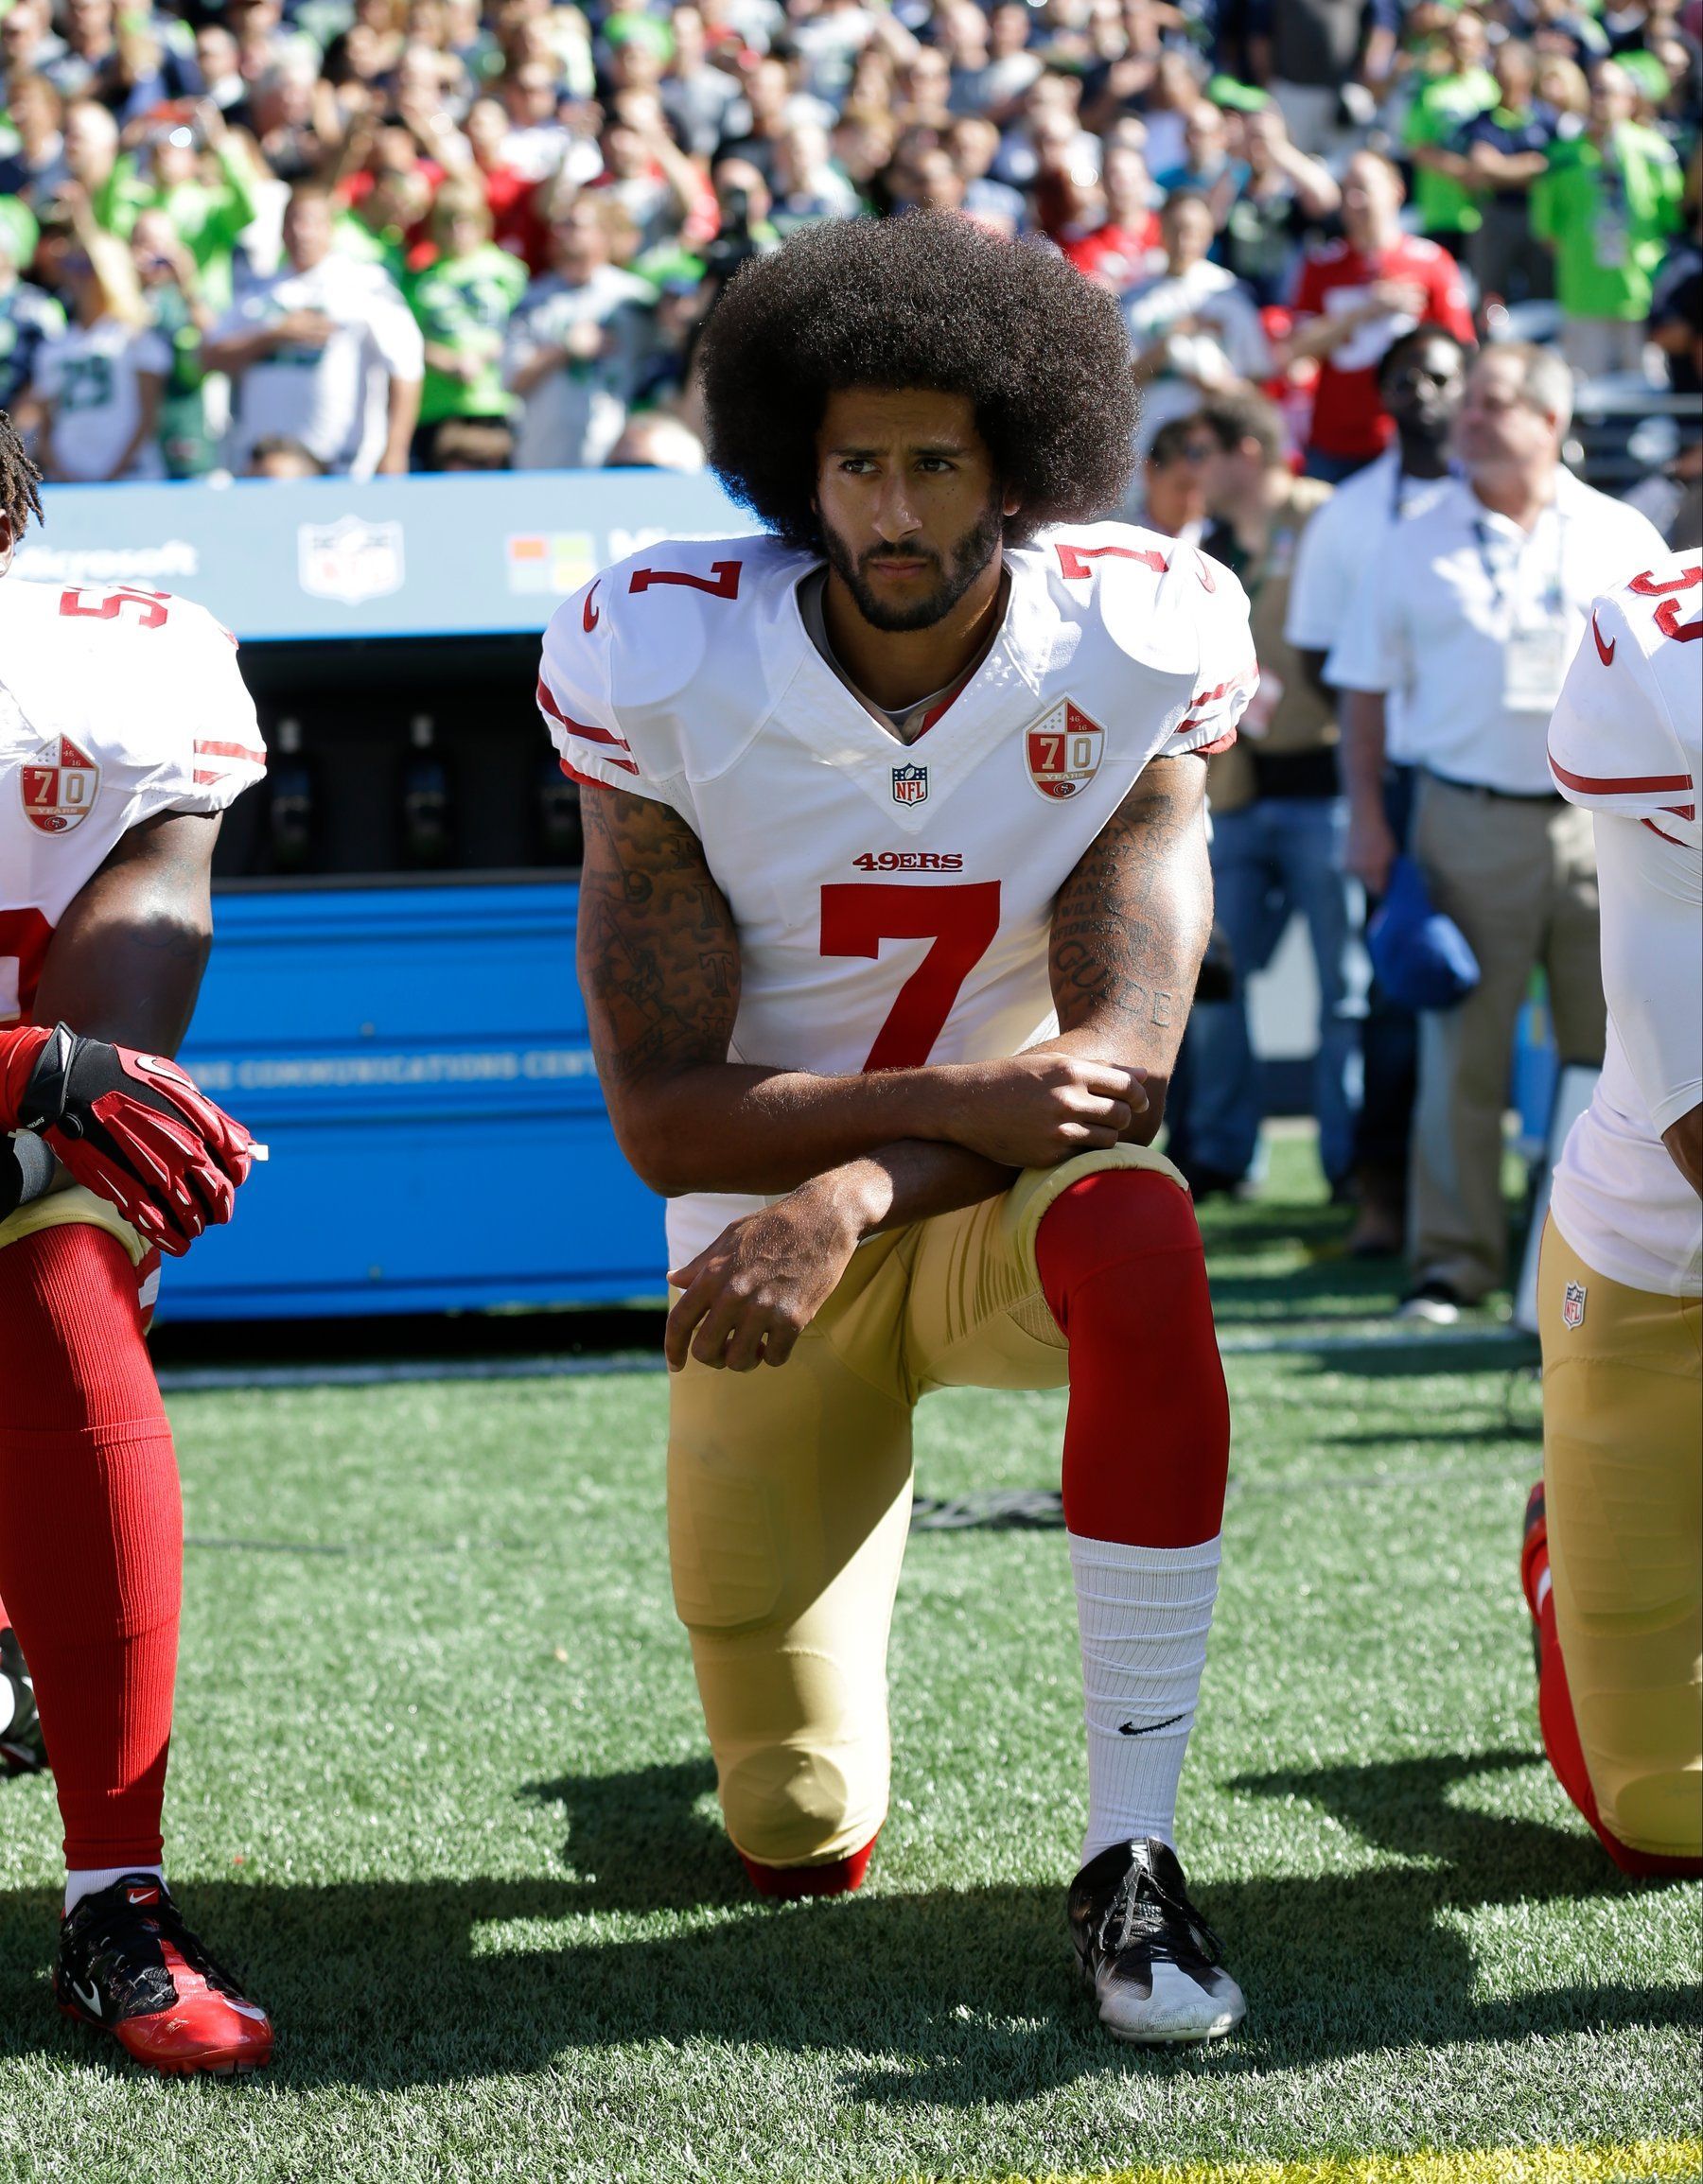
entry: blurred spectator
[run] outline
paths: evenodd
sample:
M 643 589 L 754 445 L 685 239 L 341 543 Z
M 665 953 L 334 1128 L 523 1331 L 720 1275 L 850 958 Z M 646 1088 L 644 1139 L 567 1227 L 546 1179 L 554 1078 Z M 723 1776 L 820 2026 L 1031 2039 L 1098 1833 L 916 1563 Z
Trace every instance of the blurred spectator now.
M 503 384 L 521 405 L 515 456 L 518 470 L 599 466 L 620 437 L 646 347 L 651 291 L 642 281 L 612 263 L 614 236 L 631 244 L 630 225 L 619 206 L 584 193 L 572 201 L 553 223 L 553 271 L 529 287 L 511 322 L 503 360 Z
M 1290 140 L 1281 108 L 1273 101 L 1244 115 L 1241 127 L 1244 164 L 1239 185 L 1223 220 L 1216 253 L 1220 262 L 1245 284 L 1259 306 L 1277 305 L 1288 296 L 1305 236 L 1337 213 L 1342 194 L 1327 166 L 1300 151 Z
M 445 184 L 434 206 L 430 226 L 436 257 L 408 282 L 407 296 L 423 339 L 425 373 L 414 446 L 424 468 L 436 468 L 432 452 L 445 420 L 472 418 L 507 424 L 515 403 L 502 382 L 500 364 L 509 322 L 529 283 L 523 263 L 492 242 L 492 219 L 480 181 L 468 177 Z
M 1097 207 L 1102 217 L 1084 233 L 1059 237 L 1065 255 L 1082 271 L 1120 294 L 1135 287 L 1164 251 L 1160 224 L 1154 206 L 1156 194 L 1140 151 L 1128 144 L 1112 144 L 1105 152 L 1098 182 Z M 1021 215 L 1022 200 L 1015 200 Z
M 705 451 L 701 441 L 676 417 L 654 411 L 631 417 L 606 460 L 608 466 L 691 472 L 701 470 L 705 464 Z
M 1499 84 L 1487 66 L 1488 40 L 1482 17 L 1465 8 L 1443 25 L 1427 49 L 1427 69 L 1413 98 L 1402 138 L 1414 166 L 1413 208 L 1423 234 L 1461 255 L 1462 238 L 1479 229 L 1481 216 L 1472 183 L 1456 167 L 1448 149 L 1467 122 L 1497 105 Z
M 1378 394 L 1395 426 L 1395 438 L 1385 454 L 1345 481 L 1312 517 L 1299 542 L 1284 632 L 1308 680 L 1335 706 L 1337 694 L 1326 680 L 1326 659 L 1343 636 L 1361 579 L 1396 525 L 1431 506 L 1449 480 L 1448 444 L 1465 392 L 1466 353 L 1453 336 L 1437 327 L 1419 327 L 1398 338 L 1378 366 Z M 1395 1002 L 1374 977 L 1361 1029 L 1362 1091 L 1354 1145 L 1355 1224 L 1346 1246 L 1352 1256 L 1377 1257 L 1400 1253 L 1404 1243 L 1410 1133 L 1416 1085 L 1417 1023 L 1413 1012 Z M 1407 847 L 1414 782 L 1401 691 L 1393 688 L 1385 696 L 1384 762 L 1378 778 L 1359 784 L 1362 799 L 1379 800 L 1397 850 Z M 1360 757 L 1358 744 L 1345 750 L 1350 765 Z M 1375 890 L 1368 892 L 1368 913 L 1379 900 Z M 1358 785 L 1351 774 L 1344 784 L 1353 795 Z
M 1016 235 L 1026 224 L 1027 209 L 1020 192 L 992 178 L 991 169 L 1001 142 L 995 125 L 979 115 L 965 115 L 954 120 L 947 133 L 946 145 L 963 186 L 962 208 L 967 216 L 999 232 Z M 1113 286 L 1122 288 L 1128 280 L 1114 277 Z M 1108 166 L 1115 154 L 1108 151 Z
M 1202 412 L 1192 412 L 1168 421 L 1154 434 L 1140 474 L 1137 506 L 1131 511 L 1132 519 L 1190 547 L 1201 543 L 1207 518 L 1207 475 L 1219 453 L 1219 439 Z
M 44 76 L 13 74 L 9 77 L 8 118 L 11 141 L 9 149 L 0 151 L 0 196 L 27 197 L 40 203 L 70 174 L 64 159 L 63 101 L 54 85 Z M 6 19 L 9 26 L 21 9 L 14 6 L 13 16 Z
M 495 472 L 511 468 L 515 440 L 511 427 L 498 419 L 451 418 L 444 421 L 437 429 L 427 468 L 437 473 Z
M 234 254 L 239 237 L 257 217 L 255 179 L 243 140 L 232 132 L 218 107 L 210 100 L 201 102 L 190 115 L 145 125 L 133 147 L 115 159 L 96 204 L 101 226 L 127 238 L 143 210 L 160 209 L 194 261 L 202 293 L 215 308 L 227 308 L 234 293 Z M 209 162 L 217 179 L 205 179 Z
M 1556 796 L 1548 769 L 1545 730 L 1570 660 L 1586 635 L 1591 600 L 1662 554 L 1661 540 L 1644 517 L 1578 481 L 1559 464 L 1571 407 L 1571 375 L 1554 353 L 1514 342 L 1486 352 L 1472 365 L 1455 438 L 1463 470 L 1427 509 L 1390 531 L 1361 588 L 1326 673 L 1348 695 L 1349 778 L 1355 798 L 1349 865 L 1374 893 L 1384 889 L 1396 847 L 1381 804 L 1386 692 L 1403 694 L 1407 748 L 1421 770 L 1411 846 L 1436 906 L 1460 926 L 1481 967 L 1479 986 L 1452 1011 L 1422 1015 L 1418 1094 L 1412 1152 L 1413 1285 L 1403 1310 L 1444 1324 L 1502 1283 L 1507 1232 L 1501 1194 L 1502 1125 L 1515 1022 L 1536 969 L 1546 970 L 1554 1032 L 1563 1062 L 1600 1063 L 1604 1030 L 1592 841 L 1589 815 Z
M 1536 98 L 1536 68 L 1531 47 L 1510 38 L 1497 49 L 1494 63 L 1498 101 L 1473 116 L 1446 146 L 1432 147 L 1430 159 L 1436 169 L 1474 192 L 1478 224 L 1466 240 L 1466 260 L 1482 297 L 1515 302 L 1548 296 L 1553 287 L 1551 269 L 1540 242 L 1532 233 L 1529 198 L 1533 184 L 1547 171 L 1550 149 L 1559 131 L 1559 115 Z
M 422 338 L 396 288 L 381 268 L 334 253 L 331 201 L 320 184 L 302 183 L 292 190 L 284 221 L 285 264 L 278 273 L 255 284 L 211 330 L 202 352 L 204 365 L 230 376 L 236 391 L 235 463 L 240 469 L 256 440 L 281 434 L 300 441 L 326 469 L 361 475 L 405 471 L 419 405 L 424 366 Z
M 66 324 L 64 310 L 54 298 L 20 276 L 36 256 L 39 227 L 26 207 L 15 200 L 0 201 L 0 410 L 11 411 L 33 376 L 38 353 L 44 341 L 62 333 Z
M 1546 175 L 1533 186 L 1533 226 L 1555 251 L 1556 290 L 1563 311 L 1562 351 L 1576 371 L 1588 376 L 1639 369 L 1654 281 L 1669 237 L 1677 227 L 1683 177 L 1664 137 L 1632 119 L 1637 96 L 1625 68 L 1606 61 L 1593 71 L 1589 124 L 1582 136 L 1554 144 Z
M 247 472 L 250 477 L 279 481 L 290 481 L 325 475 L 325 467 L 301 442 L 283 435 L 269 435 L 256 440 L 250 450 Z
M 1164 265 L 1131 289 L 1122 306 L 1132 340 L 1134 375 L 1144 393 L 1137 444 L 1144 449 L 1162 422 L 1198 407 L 1203 395 L 1225 390 L 1238 381 L 1263 379 L 1273 362 L 1253 300 L 1230 272 L 1207 259 L 1213 236 L 1213 215 L 1204 197 L 1183 190 L 1168 200 L 1161 216 Z
M 1330 487 L 1292 474 L 1285 458 L 1281 419 L 1264 397 L 1247 393 L 1208 400 L 1201 414 L 1219 449 L 1206 474 L 1212 517 L 1203 549 L 1236 570 L 1249 595 L 1260 683 L 1233 748 L 1209 760 L 1215 910 L 1237 973 L 1232 996 L 1196 1005 L 1185 1036 L 1191 1047 L 1186 1169 L 1196 1197 L 1234 1189 L 1255 1172 L 1265 1104 L 1249 1028 L 1246 978 L 1268 966 L 1293 915 L 1306 925 L 1320 994 L 1313 1095 L 1321 1166 L 1333 1190 L 1347 1183 L 1353 1146 L 1353 1080 L 1358 1049 L 1348 986 L 1349 911 L 1342 858 L 1345 816 L 1338 781 L 1334 711 L 1290 648 L 1284 630 L 1296 548 Z
M 1271 12 L 1273 88 L 1292 138 L 1302 151 L 1316 155 L 1335 149 L 1349 117 L 1346 95 L 1350 87 L 1362 94 L 1360 119 L 1369 114 L 1373 101 L 1363 91 L 1368 83 L 1383 84 L 1394 60 L 1399 9 L 1396 0 L 1279 0 Z
M 1392 164 L 1375 152 L 1361 151 L 1346 162 L 1341 204 L 1344 237 L 1308 254 L 1296 287 L 1294 327 L 1286 347 L 1290 358 L 1317 358 L 1321 363 L 1306 464 L 1310 474 L 1337 483 L 1377 457 L 1388 441 L 1391 428 L 1378 396 L 1377 365 L 1396 337 L 1421 323 L 1440 324 L 1465 343 L 1475 336 L 1458 265 L 1440 245 L 1403 234 L 1400 222 L 1403 185 Z
M 658 96 L 687 154 L 707 161 L 725 135 L 730 113 L 740 99 L 739 84 L 731 75 L 708 61 L 703 17 L 696 7 L 679 7 L 669 18 L 674 48 L 658 88 Z
M 70 323 L 42 341 L 37 350 L 31 383 L 21 406 L 23 428 L 38 428 L 36 459 L 49 479 L 81 482 L 160 478 L 165 470 L 155 435 L 171 353 L 161 336 L 149 330 L 128 250 L 97 228 L 82 193 L 67 183 L 65 197 L 44 212 L 38 260 L 54 285 L 71 299 Z
M 161 405 L 157 435 L 167 477 L 180 480 L 204 476 L 216 466 L 219 449 L 202 359 L 202 344 L 217 315 L 205 294 L 195 261 L 166 210 L 153 206 L 137 213 L 131 234 L 132 254 L 148 323 L 167 346 L 170 361 Z

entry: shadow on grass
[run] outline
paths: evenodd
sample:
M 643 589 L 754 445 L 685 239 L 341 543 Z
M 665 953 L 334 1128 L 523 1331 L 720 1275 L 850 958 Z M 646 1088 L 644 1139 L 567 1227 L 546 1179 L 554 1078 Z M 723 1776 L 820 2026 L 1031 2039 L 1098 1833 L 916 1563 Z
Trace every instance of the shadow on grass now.
M 1241 1777 L 1238 1790 L 1325 1805 L 1375 1848 L 1431 1862 L 1342 1875 L 1202 1883 L 1200 1894 L 1251 2001 L 1245 2032 L 1210 2052 L 1140 2053 L 1116 2047 L 1095 2025 L 1064 1941 L 1062 1886 L 1008 1886 L 774 1906 L 749 1899 L 720 1829 L 698 1807 L 711 1774 L 702 1761 L 532 1787 L 525 1792 L 566 1808 L 570 1875 L 524 1880 L 194 1885 L 185 1907 L 215 1948 L 242 1965 L 282 2028 L 273 2079 L 286 2086 L 401 2088 L 538 2070 L 571 2050 L 699 2040 L 842 2057 L 844 2096 L 889 2105 L 1024 2100 L 1092 2076 L 1127 2071 L 1240 2076 L 1390 2049 L 1699 2022 L 1697 1999 L 1677 1984 L 1569 1983 L 1501 2002 L 1476 1998 L 1473 1954 L 1448 1915 L 1487 1906 L 1631 1893 L 1584 1832 L 1457 1808 L 1448 1793 L 1475 1774 L 1535 1762 L 1525 1751 Z M 0 1894 L 0 2056 L 84 2036 L 54 2026 L 44 1986 L 54 1907 L 44 1891 Z M 640 1913 L 666 1926 L 626 1939 L 611 1923 Z M 518 1921 L 555 1930 L 518 1937 L 491 1931 Z M 907 2057 L 904 2067 L 863 2063 L 871 2053 Z

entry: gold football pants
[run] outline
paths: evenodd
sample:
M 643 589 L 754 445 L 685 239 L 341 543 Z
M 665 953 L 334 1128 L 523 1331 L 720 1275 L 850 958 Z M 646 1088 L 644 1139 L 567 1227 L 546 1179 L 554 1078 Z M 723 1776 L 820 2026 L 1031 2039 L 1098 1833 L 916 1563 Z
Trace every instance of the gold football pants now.
M 1044 1213 L 1076 1180 L 1105 1168 L 1156 1168 L 1186 1189 L 1171 1163 L 1147 1148 L 1126 1144 L 1023 1175 L 1004 1196 L 874 1238 L 859 1248 L 840 1284 L 782 1367 L 736 1374 L 692 1360 L 672 1379 L 668 1484 L 670 1546 L 676 1607 L 689 1632 L 729 1834 L 739 1851 L 763 1865 L 796 1866 L 832 1862 L 868 1844 L 887 1815 L 889 1772 L 886 1666 L 889 1621 L 911 1512 L 911 1410 L 924 1392 L 952 1386 L 1040 1390 L 1066 1383 L 1067 1348 L 1042 1294 L 1034 1241 Z
M 1557 1633 L 1586 1765 L 1605 1827 L 1631 1849 L 1665 1857 L 1703 1857 L 1703 1301 L 1646 1293 L 1619 1284 L 1589 1267 L 1550 1218 L 1541 1246 L 1538 1306 L 1542 1345 L 1545 1504 Z

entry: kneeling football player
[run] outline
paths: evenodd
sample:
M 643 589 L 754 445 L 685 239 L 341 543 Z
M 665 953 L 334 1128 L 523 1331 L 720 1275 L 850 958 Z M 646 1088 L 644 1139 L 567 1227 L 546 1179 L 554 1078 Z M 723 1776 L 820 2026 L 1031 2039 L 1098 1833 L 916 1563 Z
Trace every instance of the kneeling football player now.
M 161 1819 L 172 1711 L 182 1575 L 182 1512 L 172 1440 L 144 1341 L 163 1251 L 181 1253 L 210 1220 L 224 1220 L 251 1162 L 249 1137 L 168 1060 L 189 1022 L 210 942 L 210 861 L 222 810 L 264 766 L 255 714 L 227 634 L 200 608 L 149 592 L 46 585 L 10 578 L 0 585 L 0 1759 L 13 1769 L 51 1763 L 64 1826 L 67 1878 L 54 1989 L 61 2010 L 111 2033 L 137 2059 L 167 2072 L 246 2070 L 269 2058 L 272 2028 L 186 1929 L 163 1878 Z M 0 575 L 38 503 L 36 471 L 0 411 Z
M 1556 1170 L 1541 1251 L 1538 1304 L 1543 1360 L 1544 1476 L 1529 1505 L 1522 1577 L 1538 1640 L 1540 1717 L 1546 1748 L 1561 1783 L 1617 1864 L 1629 1873 L 1703 1875 L 1703 693 L 1695 645 L 1703 637 L 1703 564 L 1694 551 L 1641 573 L 1595 603 L 1591 641 L 1576 654 L 1550 728 L 1551 770 L 1563 795 L 1594 812 L 1607 1033 L 1604 1066 L 1589 1107 L 1571 1131 Z
M 620 1139 L 641 1177 L 671 1197 L 669 1524 L 675 1599 L 691 1639 L 729 1833 L 760 1892 L 785 1897 L 857 1887 L 888 1808 L 886 1642 L 910 1510 L 912 1407 L 933 1388 L 1070 1388 L 1062 1480 L 1086 1686 L 1089 1822 L 1067 1918 L 1103 2022 L 1124 2039 L 1185 2042 L 1224 2033 L 1244 2011 L 1173 1848 L 1174 1810 L 1216 1595 L 1229 1422 L 1198 1231 L 1183 1179 L 1150 1145 L 1210 922 L 1203 754 L 1229 740 L 1255 679 L 1245 598 L 1228 571 L 1168 538 L 1093 518 L 1124 490 L 1134 416 L 1127 341 L 1113 303 L 1061 259 L 940 216 L 817 226 L 738 273 L 707 329 L 704 366 L 714 466 L 765 533 L 659 545 L 611 568 L 560 609 L 547 634 L 538 699 L 587 811 L 578 954 L 602 1080 Z

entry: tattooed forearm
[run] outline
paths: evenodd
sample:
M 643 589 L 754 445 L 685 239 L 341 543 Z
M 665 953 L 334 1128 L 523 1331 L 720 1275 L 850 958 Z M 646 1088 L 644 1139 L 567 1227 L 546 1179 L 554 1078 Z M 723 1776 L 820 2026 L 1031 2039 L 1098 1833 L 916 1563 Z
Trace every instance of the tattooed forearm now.
M 587 846 L 580 898 L 578 945 L 581 984 L 588 1002 L 594 1053 L 606 1088 L 630 1083 L 665 1069 L 725 1061 L 740 994 L 738 947 L 731 915 L 709 870 L 699 841 L 677 813 L 654 800 L 601 789 L 583 797 Z
M 1174 1061 L 1211 924 L 1211 883 L 1204 839 L 1204 764 L 1191 756 L 1150 762 L 1113 821 L 1086 854 L 1060 894 L 1052 921 L 1050 971 L 1062 1033 L 1076 1046 L 1087 1040 L 1103 1058 L 1125 1061 L 1168 1078 Z

